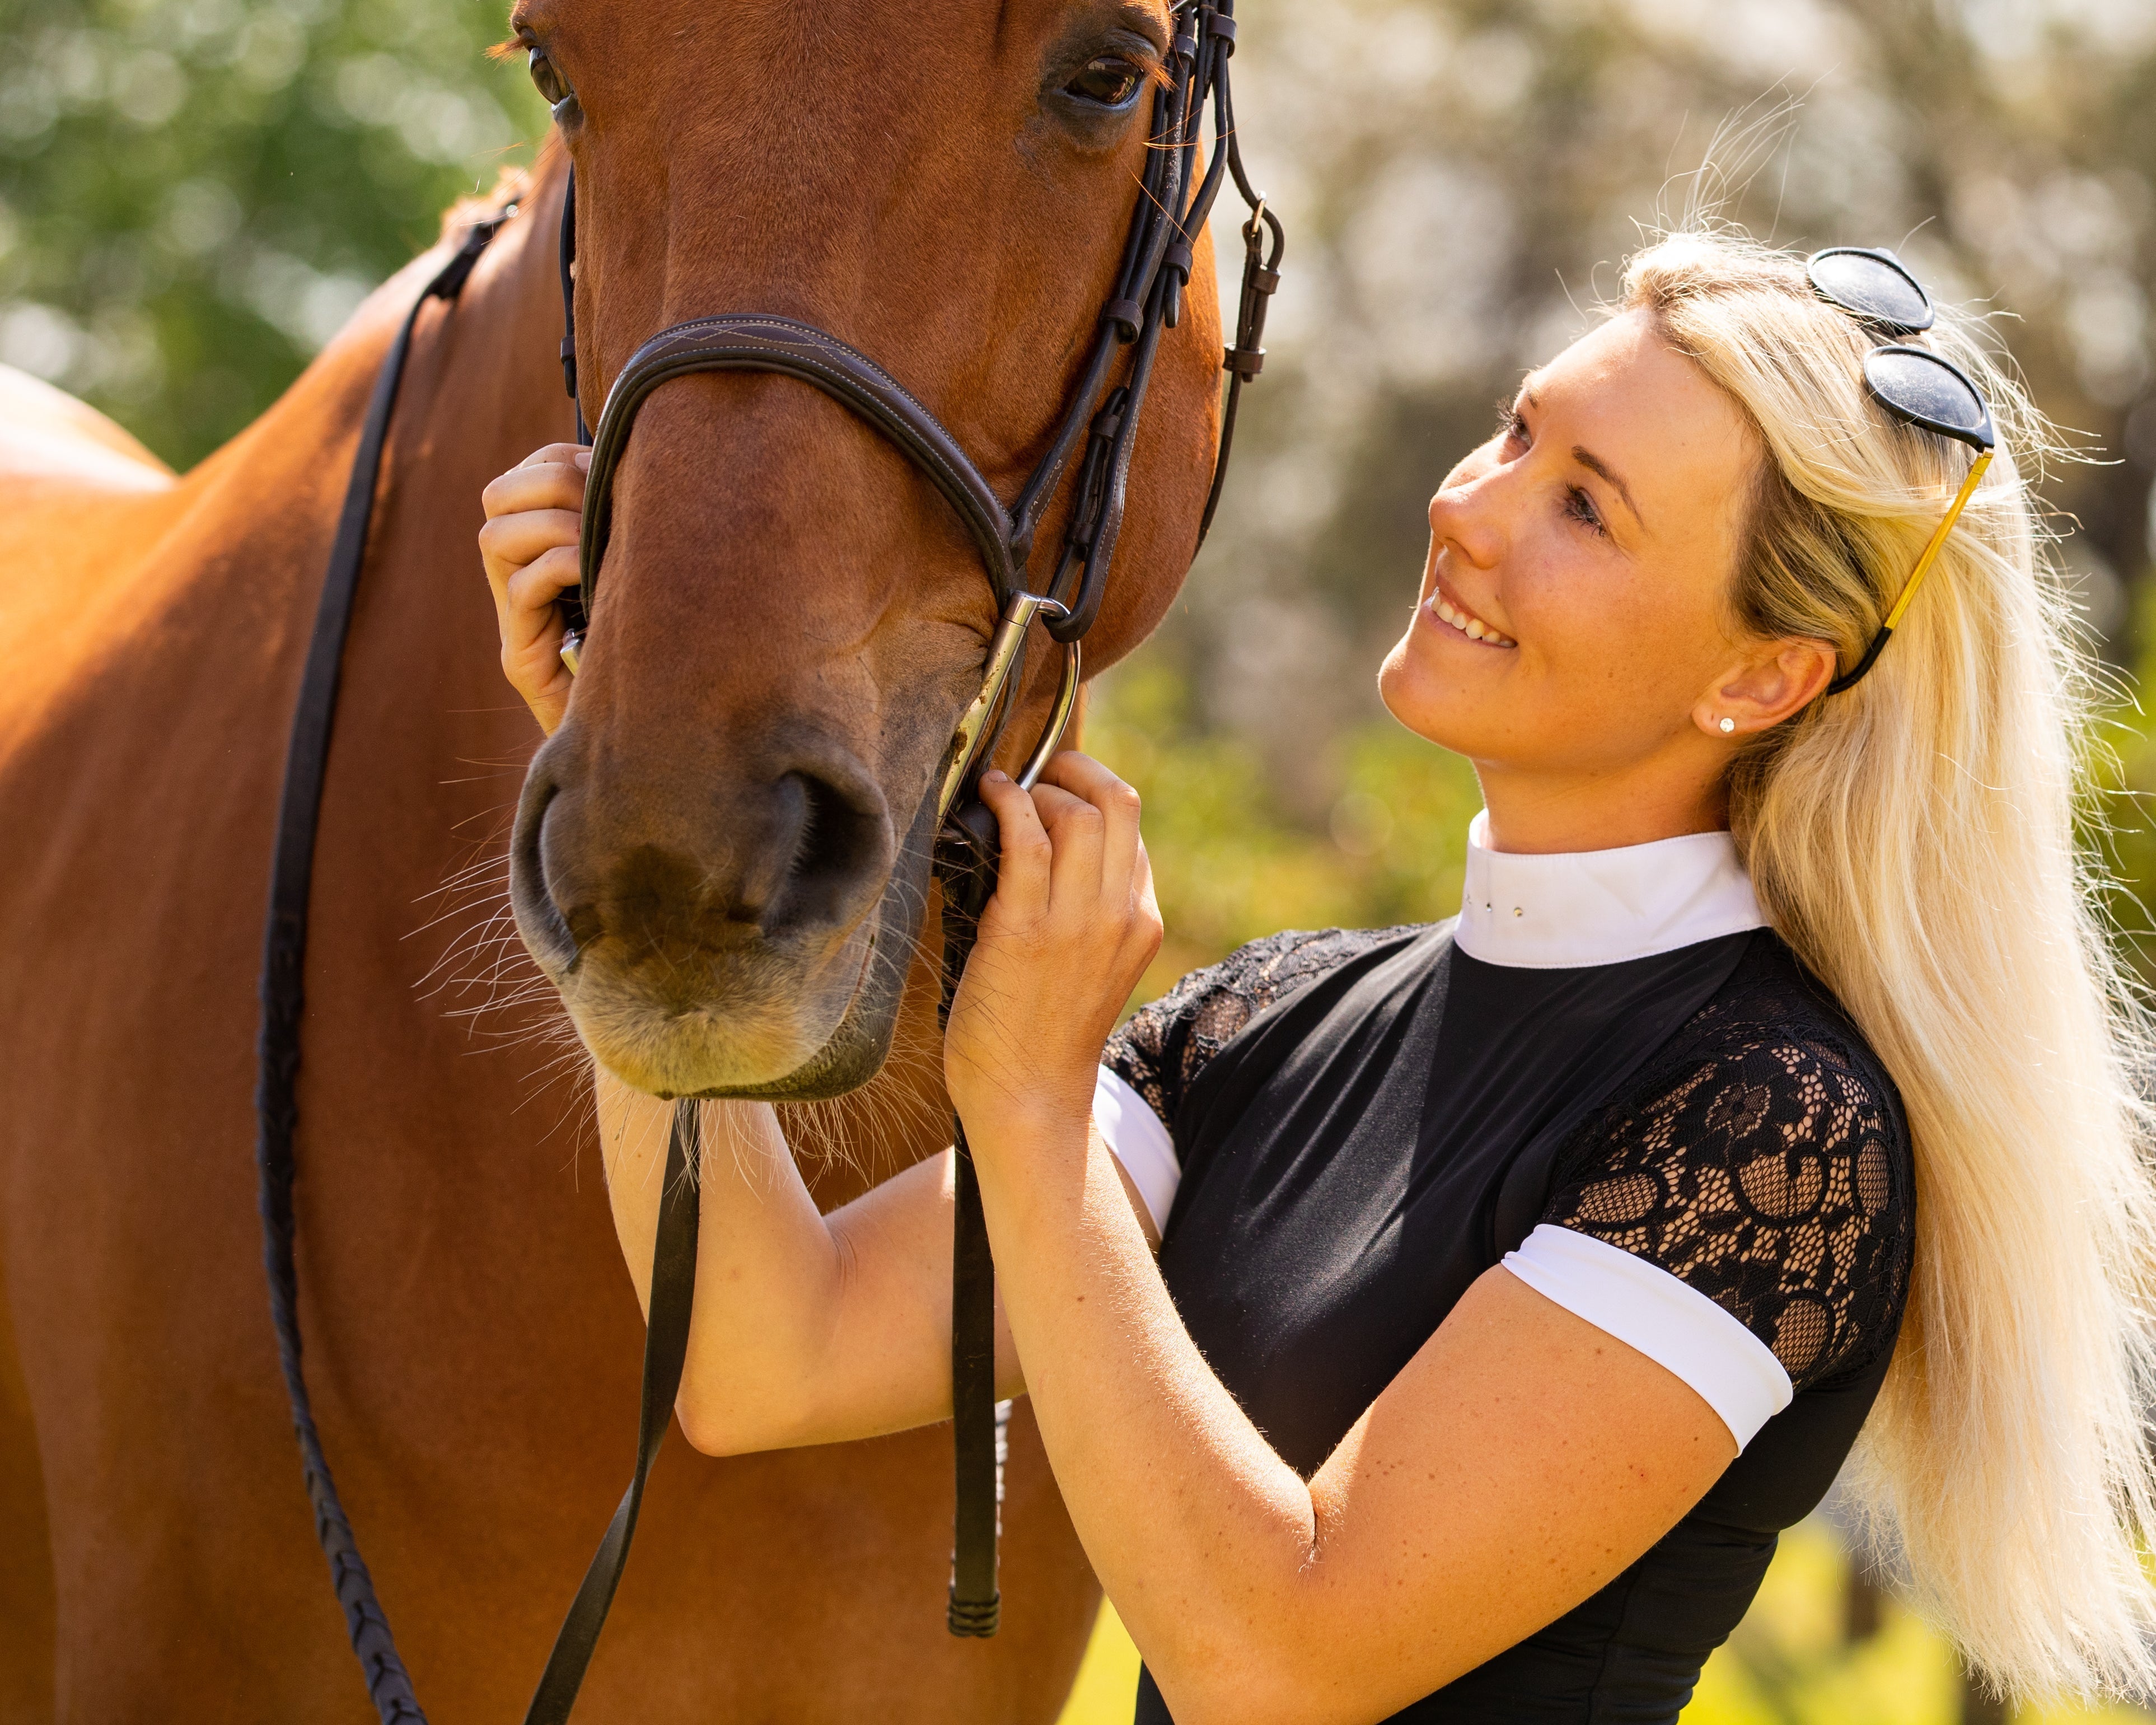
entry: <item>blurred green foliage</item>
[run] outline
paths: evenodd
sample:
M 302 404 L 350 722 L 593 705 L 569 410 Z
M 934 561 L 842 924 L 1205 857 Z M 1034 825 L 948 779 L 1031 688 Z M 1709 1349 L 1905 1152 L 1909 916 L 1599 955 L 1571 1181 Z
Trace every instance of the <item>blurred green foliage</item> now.
M 56 381 L 107 410 L 176 466 L 188 466 L 259 415 L 375 284 L 434 240 L 451 199 L 490 184 L 503 154 L 542 136 L 547 115 L 518 63 L 490 65 L 484 51 L 505 33 L 506 0 L 0 0 L 0 358 Z
M 1388 719 L 1366 722 L 1315 743 L 1332 756 L 1326 770 L 1342 787 L 1323 824 L 1314 830 L 1282 805 L 1256 749 L 1227 732 L 1206 733 L 1197 726 L 1188 680 L 1164 653 L 1146 655 L 1097 684 L 1086 716 L 1083 745 L 1139 791 L 1168 938 L 1139 991 L 1142 999 L 1157 996 L 1183 973 L 1281 927 L 1377 926 L 1440 919 L 1458 910 L 1467 824 L 1481 803 L 1471 768 L 1463 760 L 1414 736 Z

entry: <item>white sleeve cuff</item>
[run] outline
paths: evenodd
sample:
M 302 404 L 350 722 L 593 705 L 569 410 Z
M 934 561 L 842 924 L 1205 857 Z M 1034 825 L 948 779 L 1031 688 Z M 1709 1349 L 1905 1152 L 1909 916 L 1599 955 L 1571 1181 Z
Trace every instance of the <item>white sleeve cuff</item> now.
M 1097 1070 L 1092 1116 L 1104 1142 L 1137 1188 L 1152 1219 L 1157 1234 L 1164 1233 L 1166 1219 L 1180 1181 L 1180 1167 L 1170 1132 L 1137 1091 L 1105 1065 Z
M 1792 1383 L 1778 1358 L 1743 1323 L 1714 1301 L 1648 1260 L 1600 1240 L 1543 1223 L 1502 1261 L 1506 1268 L 1535 1291 L 1666 1368 L 1705 1399 L 1731 1431 L 1740 1453 L 1766 1420 L 1790 1404 Z

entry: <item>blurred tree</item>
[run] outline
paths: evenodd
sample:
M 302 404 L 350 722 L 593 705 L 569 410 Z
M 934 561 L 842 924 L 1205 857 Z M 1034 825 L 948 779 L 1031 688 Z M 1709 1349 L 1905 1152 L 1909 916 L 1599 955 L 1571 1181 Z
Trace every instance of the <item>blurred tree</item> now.
M 78 392 L 122 421 L 169 461 L 187 466 L 260 413 L 376 282 L 434 240 L 441 209 L 457 195 L 491 183 L 503 155 L 542 135 L 546 111 L 516 65 L 490 66 L 483 50 L 505 33 L 506 0 L 0 0 L 0 358 Z

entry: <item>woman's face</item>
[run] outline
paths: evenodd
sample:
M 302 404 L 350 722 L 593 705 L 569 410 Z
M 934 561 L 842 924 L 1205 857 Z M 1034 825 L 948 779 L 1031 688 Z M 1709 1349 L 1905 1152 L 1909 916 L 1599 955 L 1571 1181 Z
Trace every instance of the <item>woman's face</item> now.
M 1429 506 L 1432 543 L 1414 619 L 1382 669 L 1379 686 L 1389 710 L 1413 731 L 1476 762 L 1497 819 L 1497 780 L 1510 777 L 1609 787 L 1638 773 L 1676 774 L 1707 795 L 1743 736 L 1781 717 L 1794 692 L 1772 645 L 1739 639 L 1726 600 L 1759 444 L 1740 411 L 1694 363 L 1666 346 L 1645 314 L 1632 313 L 1601 326 L 1527 377 L 1493 437 L 1452 470 Z M 1733 735 L 1719 732 L 1722 715 L 1738 721 Z

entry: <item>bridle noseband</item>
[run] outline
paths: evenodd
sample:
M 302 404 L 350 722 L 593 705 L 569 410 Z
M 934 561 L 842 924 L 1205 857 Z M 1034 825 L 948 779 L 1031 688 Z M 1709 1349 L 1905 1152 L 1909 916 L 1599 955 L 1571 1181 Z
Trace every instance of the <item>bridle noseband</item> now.
M 638 349 L 610 388 L 592 444 L 580 547 L 582 582 L 562 657 L 573 674 L 593 623 L 618 470 L 637 414 L 659 387 L 685 375 L 727 370 L 780 373 L 822 389 L 904 453 L 957 512 L 980 555 L 998 608 L 978 694 L 962 715 L 933 782 L 937 832 L 934 863 L 944 908 L 944 1014 L 994 881 L 995 821 L 973 793 L 1014 713 L 1033 624 L 1064 648 L 1061 682 L 1044 730 L 1018 777 L 1030 788 L 1051 757 L 1072 714 L 1082 671 L 1081 644 L 1097 617 L 1124 516 L 1132 454 L 1163 332 L 1178 325 L 1199 234 L 1229 176 L 1250 208 L 1239 309 L 1213 480 L 1192 549 L 1202 545 L 1220 499 L 1242 387 L 1260 372 L 1264 322 L 1284 248 L 1282 224 L 1250 185 L 1240 156 L 1228 72 L 1237 36 L 1233 0 L 1178 0 L 1171 13 L 1175 34 L 1153 105 L 1152 146 L 1120 264 L 1080 379 L 1043 459 L 1008 506 L 938 418 L 873 361 L 830 333 L 783 316 L 744 312 L 701 318 L 664 330 Z M 300 1367 L 292 1202 L 300 995 L 313 844 L 341 658 L 401 372 L 420 305 L 437 296 L 452 305 L 480 253 L 516 206 L 475 226 L 407 318 L 383 366 L 361 437 L 302 681 L 286 770 L 265 946 L 258 1098 L 258 1160 L 273 1315 L 317 1527 L 383 1725 L 425 1725 L 320 1448 Z M 650 1466 L 670 1422 L 685 1357 L 698 1238 L 699 1120 L 694 1101 L 675 1110 L 655 1240 L 634 1474 L 567 1615 L 526 1716 L 526 1725 L 560 1725 L 567 1720 L 625 1563 Z M 953 1395 L 957 1497 L 948 1626 L 957 1635 L 994 1634 L 1003 1430 L 993 1383 L 993 1266 L 963 1123 L 954 1119 Z M 564 385 L 578 398 L 574 270 L 577 191 L 572 173 L 565 193 L 560 244 Z M 1029 583 L 1036 533 L 1082 444 L 1070 511 L 1054 570 L 1036 587 Z M 1199 175 L 1200 132 L 1209 106 L 1212 148 Z
M 998 621 L 988 654 L 981 692 L 963 715 L 936 781 L 939 831 L 995 743 L 1019 681 L 1029 624 L 1039 618 L 1052 629 L 1071 620 L 1066 603 L 1024 589 L 1025 547 L 1032 530 L 1008 509 L 940 420 L 883 369 L 850 345 L 812 326 L 774 315 L 737 315 L 696 320 L 672 326 L 641 346 L 609 391 L 595 437 L 585 491 L 578 621 L 591 616 L 612 522 L 612 488 L 635 417 L 658 388 L 682 376 L 721 371 L 774 372 L 808 382 L 845 406 L 906 454 L 957 513 L 979 553 L 997 602 Z M 1081 673 L 1081 646 L 1075 634 L 1065 644 L 1063 675 L 1050 727 L 1019 776 L 1029 787 L 1037 779 L 1075 703 Z M 562 651 L 572 673 L 580 665 L 584 631 L 579 628 Z M 962 829 L 978 838 L 978 821 Z

